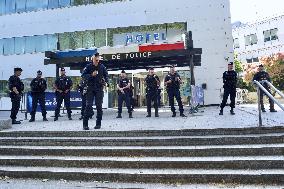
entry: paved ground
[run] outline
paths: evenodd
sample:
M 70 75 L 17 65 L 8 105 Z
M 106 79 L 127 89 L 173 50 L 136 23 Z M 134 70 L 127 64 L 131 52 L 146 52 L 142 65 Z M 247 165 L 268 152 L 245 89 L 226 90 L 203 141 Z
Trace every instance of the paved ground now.
M 101 131 L 112 131 L 145 130 L 158 130 L 195 129 L 227 128 L 248 127 L 254 127 L 258 126 L 258 118 L 257 105 L 242 105 L 236 107 L 236 116 L 229 115 L 229 108 L 225 109 L 223 117 L 218 115 L 219 111 L 219 107 L 211 107 L 201 108 L 199 112 L 193 115 L 188 113 L 185 113 L 189 116 L 186 118 L 182 118 L 178 116 L 172 119 L 170 110 L 167 108 L 160 108 L 160 118 L 151 117 L 153 118 L 146 118 L 146 108 L 136 109 L 133 114 L 134 118 L 129 120 L 126 110 L 124 110 L 122 119 L 115 119 L 117 110 L 113 109 L 104 110 L 104 113 Z M 73 120 L 69 121 L 64 113 L 57 123 L 53 121 L 53 112 L 48 112 L 49 122 L 42 122 L 42 118 L 39 112 L 36 116 L 37 121 L 33 123 L 30 123 L 25 119 L 21 125 L 13 125 L 12 129 L 6 130 L 4 131 L 75 131 L 82 130 L 82 121 L 78 121 L 79 115 L 79 111 L 75 110 L 73 113 Z M 278 108 L 278 113 L 263 113 L 263 126 L 284 126 L 284 112 Z M 9 117 L 9 112 L 0 112 L 0 117 Z M 94 119 L 90 121 L 89 125 L 92 129 L 95 125 L 95 121 Z M 24 114 L 20 114 L 18 118 L 24 120 Z M 187 109 L 186 112 L 190 112 Z
M 284 188 L 284 186 L 272 186 L 250 185 L 224 185 L 220 184 L 210 185 L 183 185 L 177 184 L 173 185 L 151 184 L 127 183 L 109 183 L 106 181 L 105 183 L 97 182 L 71 182 L 63 180 L 58 181 L 42 180 L 34 180 L 12 179 L 14 180 L 8 179 L 2 179 L 0 182 L 0 188 L 3 189 L 61 189 L 227 189 L 225 188 L 234 189 L 279 189 Z

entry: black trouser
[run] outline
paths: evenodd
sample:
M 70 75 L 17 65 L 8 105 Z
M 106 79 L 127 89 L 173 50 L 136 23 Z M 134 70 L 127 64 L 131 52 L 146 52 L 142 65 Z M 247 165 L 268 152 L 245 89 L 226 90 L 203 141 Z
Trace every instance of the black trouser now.
M 12 120 L 16 120 L 18 112 L 20 108 L 21 95 L 11 94 L 10 96 L 12 104 L 12 107 L 10 117 Z
M 72 113 L 70 106 L 70 92 L 66 93 L 62 92 L 63 93 L 56 92 L 55 95 L 56 95 L 56 99 L 57 105 L 55 111 L 55 117 L 58 117 L 60 112 L 61 105 L 64 99 L 64 103 L 67 111 L 68 117 L 71 117 L 71 113 Z
M 266 95 L 260 88 L 260 99 L 261 109 L 264 110 L 265 109 L 264 106 L 263 99 L 264 95 Z M 268 99 L 269 97 L 270 110 L 274 110 L 274 102 L 269 96 Z M 271 94 L 270 88 L 266 87 L 264 88 Z
M 45 99 L 45 93 L 32 93 L 32 110 L 30 114 L 31 116 L 35 116 L 38 103 L 40 104 L 42 115 L 44 117 L 46 117 L 47 112 L 46 114 Z
M 158 102 L 157 97 L 157 93 L 159 92 L 152 90 L 148 90 L 146 95 L 146 99 L 147 109 L 148 114 L 151 114 L 151 105 L 153 100 L 154 104 L 155 113 L 158 113 L 158 105 L 157 100 Z
M 130 104 L 130 99 L 131 101 L 129 93 L 124 93 L 126 94 L 119 94 L 118 97 L 118 113 L 120 114 L 122 113 L 122 109 L 123 101 L 125 101 L 127 109 L 128 109 L 128 113 L 131 113 L 132 112 Z
M 171 106 L 171 110 L 174 114 L 175 111 L 174 100 L 175 97 L 176 99 L 176 100 L 178 103 L 180 113 L 183 113 L 184 112 L 183 105 L 181 99 L 181 97 L 179 89 L 170 89 L 166 92 L 168 92 L 169 102 L 170 108 Z
M 83 117 L 85 112 L 86 106 L 86 94 L 81 94 L 82 103 L 81 106 L 81 116 Z M 92 110 L 92 117 L 94 115 L 93 108 Z
M 88 88 L 86 96 L 86 106 L 84 115 L 84 119 L 87 120 L 91 117 L 93 116 L 93 102 L 95 98 L 95 103 L 97 112 L 97 116 L 96 117 L 98 121 L 101 121 L 102 119 L 102 113 L 103 115 L 102 106 L 104 93 L 103 89 L 96 89 Z
M 220 107 L 221 107 L 222 110 L 226 105 L 229 95 L 230 97 L 230 102 L 231 100 L 230 106 L 231 108 L 235 108 L 235 104 L 236 92 L 236 88 L 224 88 L 224 91 L 223 100 Z

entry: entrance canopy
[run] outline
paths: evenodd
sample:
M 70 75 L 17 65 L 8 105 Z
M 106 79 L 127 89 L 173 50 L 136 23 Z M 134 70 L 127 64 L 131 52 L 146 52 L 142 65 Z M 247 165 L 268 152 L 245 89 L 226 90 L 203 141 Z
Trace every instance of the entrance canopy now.
M 183 41 L 171 44 L 167 43 L 163 44 L 139 45 L 133 46 L 113 47 L 87 50 L 55 51 L 56 52 L 46 51 L 45 54 L 46 58 L 44 61 L 44 65 L 54 64 L 60 67 L 69 67 L 73 70 L 78 70 L 82 69 L 91 62 L 91 57 L 94 53 L 98 52 L 101 54 L 102 58 L 101 62 L 105 65 L 108 71 L 125 70 L 147 69 L 151 67 L 158 68 L 168 67 L 174 65 L 177 67 L 186 67 L 190 66 L 191 62 L 196 66 L 201 66 L 201 60 L 202 48 L 192 48 L 186 49 Z

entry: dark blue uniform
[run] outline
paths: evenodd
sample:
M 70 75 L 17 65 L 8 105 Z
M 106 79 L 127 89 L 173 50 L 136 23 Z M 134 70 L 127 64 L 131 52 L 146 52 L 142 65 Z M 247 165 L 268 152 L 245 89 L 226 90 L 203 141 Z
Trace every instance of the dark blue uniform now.
M 181 115 L 183 116 L 184 108 L 183 110 L 183 105 L 181 99 L 180 90 L 180 84 L 178 80 L 178 79 L 180 80 L 181 79 L 179 74 L 175 73 L 173 74 L 169 73 L 165 78 L 165 82 L 171 81 L 171 83 L 168 83 L 167 86 L 167 91 L 169 99 L 169 104 L 171 108 L 172 113 L 173 111 L 173 116 L 177 115 L 176 114 L 176 110 L 174 104 L 174 98 L 176 98 L 176 100 L 178 103 L 180 114 Z
M 223 80 L 224 86 L 223 84 L 224 92 L 223 99 L 221 105 L 220 104 L 221 110 L 222 112 L 223 110 L 223 109 L 226 105 L 229 96 L 230 94 L 230 98 L 231 104 L 230 102 L 231 112 L 235 106 L 236 91 L 237 79 L 237 74 L 236 72 L 232 70 L 233 71 L 225 71 L 223 74 Z
M 10 117 L 12 120 L 12 122 L 15 122 L 17 117 L 18 112 L 20 108 L 20 104 L 22 93 L 24 90 L 24 85 L 21 81 L 19 77 L 15 75 L 14 75 L 10 77 L 8 83 L 10 92 L 10 96 L 12 104 L 12 107 Z M 16 93 L 12 91 L 15 86 L 16 88 L 19 93 L 20 94 L 16 94 Z
M 156 75 L 147 75 L 145 79 L 146 87 L 146 98 L 147 110 L 148 116 L 146 117 L 151 117 L 151 105 L 152 101 L 154 102 L 155 116 L 158 117 L 158 105 L 157 101 L 158 91 L 158 87 L 160 83 L 159 77 Z
M 264 80 L 266 80 L 270 82 L 271 82 L 271 81 L 270 77 L 268 73 L 264 71 L 259 71 L 261 72 L 256 73 L 253 78 L 253 82 L 255 80 L 260 82 Z M 262 111 L 265 111 L 263 100 L 263 96 L 266 94 L 261 90 L 260 91 L 260 102 Z M 270 111 L 274 111 L 275 110 L 274 107 L 274 101 L 269 98 L 270 110 Z M 271 94 L 270 87 L 266 84 L 268 83 L 264 83 L 262 84 L 265 89 Z
M 86 107 L 84 115 L 83 124 L 84 128 L 87 128 L 88 123 L 88 119 L 92 116 L 93 102 L 95 98 L 95 103 L 97 111 L 97 120 L 96 124 L 98 129 L 99 129 L 101 125 L 102 115 L 103 114 L 102 107 L 104 93 L 103 88 L 108 82 L 109 77 L 106 69 L 104 65 L 100 63 L 96 66 L 92 64 L 87 65 L 83 71 L 82 76 L 87 82 L 86 106 Z M 92 72 L 93 73 L 96 72 L 97 76 L 92 76 Z
M 47 88 L 47 84 L 45 79 L 36 77 L 32 80 L 30 85 L 31 89 L 32 99 L 32 108 L 31 115 L 32 119 L 34 119 L 36 112 L 38 102 L 39 103 L 41 107 L 41 110 L 43 118 L 46 118 L 46 114 L 45 99 L 45 91 Z
M 57 105 L 55 111 L 55 121 L 58 117 L 60 112 L 60 108 L 63 101 L 64 99 L 64 103 L 67 111 L 68 117 L 70 120 L 71 118 L 71 114 L 72 112 L 70 106 L 70 90 L 73 84 L 71 78 L 64 75 L 65 76 L 61 76 L 56 79 L 55 83 L 56 93 L 55 91 Z
M 118 92 L 118 114 L 120 115 L 122 112 L 122 107 L 123 101 L 125 101 L 127 109 L 128 109 L 128 113 L 131 113 L 132 112 L 130 104 L 131 96 L 130 96 L 131 94 L 130 93 L 131 89 L 129 88 L 127 88 L 123 90 L 123 92 L 122 93 L 119 89 Z M 120 78 L 117 83 L 120 88 L 127 87 L 130 82 L 128 78 Z

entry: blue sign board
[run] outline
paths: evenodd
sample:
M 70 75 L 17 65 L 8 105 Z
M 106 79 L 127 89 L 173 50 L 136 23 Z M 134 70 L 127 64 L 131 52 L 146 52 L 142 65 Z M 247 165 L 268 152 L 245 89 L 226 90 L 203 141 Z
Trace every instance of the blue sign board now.
M 55 93 L 53 92 L 46 92 L 45 95 L 45 102 L 46 110 L 49 111 L 55 111 L 56 105 L 57 105 Z M 70 104 L 71 108 L 77 108 L 81 107 L 81 103 L 82 101 L 81 97 L 81 93 L 75 91 L 71 91 L 70 94 Z M 32 96 L 30 91 L 28 94 L 27 92 L 27 111 L 30 112 L 31 112 L 32 108 Z M 37 111 L 40 112 L 41 112 L 40 106 L 38 103 Z

